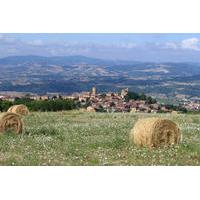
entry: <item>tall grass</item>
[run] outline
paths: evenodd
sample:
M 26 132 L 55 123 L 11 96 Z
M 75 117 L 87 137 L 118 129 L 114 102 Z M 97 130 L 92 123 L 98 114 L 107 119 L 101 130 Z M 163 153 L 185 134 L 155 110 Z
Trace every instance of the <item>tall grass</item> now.
M 119 113 L 91 113 L 75 111 L 67 111 L 65 112 L 34 112 L 28 116 L 24 117 L 25 128 L 23 135 L 16 135 L 9 133 L 0 136 L 0 165 L 200 165 L 200 119 L 199 115 L 191 115 L 183 114 L 175 116 L 168 114 L 141 114 Z M 129 142 L 129 134 L 131 129 L 138 118 L 143 117 L 148 117 L 154 115 L 171 119 L 177 123 L 183 134 L 183 140 L 180 145 L 169 148 L 163 148 L 150 150 L 146 148 L 138 148 Z

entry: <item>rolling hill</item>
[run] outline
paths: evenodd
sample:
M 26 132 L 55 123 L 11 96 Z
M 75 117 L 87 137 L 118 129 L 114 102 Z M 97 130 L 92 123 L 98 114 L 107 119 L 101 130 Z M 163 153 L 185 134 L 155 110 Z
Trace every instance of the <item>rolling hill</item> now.
M 29 55 L 27 56 L 17 56 L 2 58 L 0 60 L 0 68 L 1 72 L 0 77 L 0 91 L 10 91 L 33 92 L 42 94 L 48 92 L 54 92 L 67 93 L 78 92 L 86 90 L 90 90 L 96 84 L 98 91 L 119 91 L 121 88 L 128 87 L 132 90 L 139 92 L 144 92 L 159 97 L 175 97 L 179 95 L 186 95 L 186 97 L 199 97 L 200 79 L 200 63 L 162 63 L 142 62 L 132 61 L 110 60 L 104 60 L 79 56 L 53 57 L 46 57 Z

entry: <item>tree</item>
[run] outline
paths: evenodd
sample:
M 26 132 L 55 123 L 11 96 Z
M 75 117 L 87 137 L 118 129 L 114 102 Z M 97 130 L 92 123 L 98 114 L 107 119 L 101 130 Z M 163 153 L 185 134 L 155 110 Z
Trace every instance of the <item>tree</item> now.
M 146 96 L 144 93 L 142 93 L 139 98 L 141 99 L 139 100 L 146 100 L 147 97 Z
M 13 102 L 5 100 L 1 100 L 0 103 L 0 111 L 2 112 L 6 112 L 12 105 L 13 107 Z
M 157 102 L 155 98 L 154 100 L 151 96 L 148 96 L 146 99 L 146 103 L 151 104 L 153 104 Z
M 129 100 L 133 99 L 134 100 L 138 100 L 139 98 L 139 94 L 134 92 L 128 91 L 127 96 L 125 96 L 125 100 L 129 101 Z

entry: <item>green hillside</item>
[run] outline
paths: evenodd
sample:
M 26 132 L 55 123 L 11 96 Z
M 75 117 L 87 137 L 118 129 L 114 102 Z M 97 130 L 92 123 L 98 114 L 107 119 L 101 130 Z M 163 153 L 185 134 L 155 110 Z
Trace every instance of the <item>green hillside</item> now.
M 110 114 L 108 113 L 91 113 L 75 111 L 67 111 L 63 112 L 45 112 L 41 113 L 37 112 L 23 118 L 25 126 L 23 135 L 15 135 L 11 133 L 0 135 L 0 165 L 88 165 L 174 165 L 200 165 L 200 115 L 181 114 L 176 116 L 168 114 L 154 114 L 157 116 L 168 118 L 176 122 L 180 128 L 183 134 L 183 141 L 179 146 L 175 146 L 171 148 L 165 148 L 149 150 L 145 148 L 138 148 L 129 143 L 129 133 L 135 122 L 140 117 L 144 117 L 153 116 L 153 114 L 141 114 L 119 113 Z

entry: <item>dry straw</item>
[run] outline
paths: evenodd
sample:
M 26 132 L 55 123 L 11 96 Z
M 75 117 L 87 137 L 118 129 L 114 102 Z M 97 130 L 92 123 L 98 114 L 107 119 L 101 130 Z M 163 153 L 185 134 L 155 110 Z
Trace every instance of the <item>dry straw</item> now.
M 131 141 L 135 143 L 138 146 L 146 146 L 150 148 L 153 147 L 158 147 L 169 146 L 180 143 L 181 138 L 181 133 L 179 129 L 175 123 L 170 120 L 166 119 L 156 118 L 147 118 L 143 119 L 139 119 L 136 123 L 130 134 Z
M 85 112 L 87 110 L 84 108 L 80 108 L 79 111 L 81 112 Z
M 178 113 L 178 112 L 173 110 L 171 113 L 173 115 L 177 115 Z
M 131 108 L 130 113 L 136 113 L 137 111 L 137 109 L 135 108 Z
M 23 127 L 23 123 L 21 119 L 20 115 L 19 115 L 15 113 L 11 113 L 7 112 L 8 113 L 1 114 L 0 119 L 0 133 L 9 132 L 9 131 L 14 132 L 18 134 L 22 133 Z
M 90 112 L 96 112 L 96 111 L 93 107 L 89 106 L 88 108 L 87 106 L 87 111 Z
M 16 113 L 22 115 L 28 115 L 30 113 L 28 109 L 25 105 L 21 104 L 19 105 L 15 105 L 9 108 L 7 112 Z

